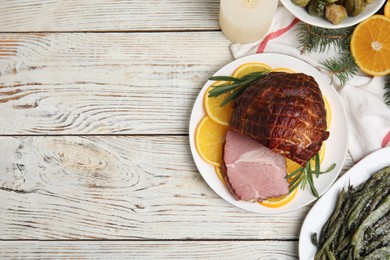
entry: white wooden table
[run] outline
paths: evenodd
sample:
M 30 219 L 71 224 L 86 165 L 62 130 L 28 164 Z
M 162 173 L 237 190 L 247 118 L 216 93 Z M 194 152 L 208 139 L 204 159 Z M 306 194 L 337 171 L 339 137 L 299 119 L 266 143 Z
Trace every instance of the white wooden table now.
M 119 1 L 99 1 L 55 0 L 51 1 L 23 0 L 8 1 L 2 0 L 0 7 L 0 258 L 81 258 L 223 259 L 294 259 L 298 257 L 298 241 L 301 225 L 311 205 L 287 214 L 261 215 L 241 210 L 224 201 L 208 187 L 197 170 L 190 153 L 188 131 L 190 113 L 197 94 L 210 75 L 233 59 L 229 49 L 230 42 L 221 34 L 218 23 L 219 0 Z M 352 165 L 349 157 L 343 171 Z

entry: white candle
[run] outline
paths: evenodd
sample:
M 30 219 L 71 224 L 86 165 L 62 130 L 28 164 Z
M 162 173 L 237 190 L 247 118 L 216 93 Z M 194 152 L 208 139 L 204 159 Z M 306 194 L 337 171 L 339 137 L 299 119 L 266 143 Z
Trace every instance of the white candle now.
M 256 41 L 263 37 L 269 28 L 278 4 L 278 0 L 221 0 L 220 5 L 220 9 L 219 20 L 221 29 L 225 36 L 233 42 L 242 43 L 247 43 Z

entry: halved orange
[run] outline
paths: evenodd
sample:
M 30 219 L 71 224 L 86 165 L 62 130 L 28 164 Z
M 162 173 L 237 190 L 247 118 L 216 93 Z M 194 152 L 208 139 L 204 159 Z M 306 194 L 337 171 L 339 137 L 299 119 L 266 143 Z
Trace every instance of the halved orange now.
M 226 182 L 224 176 L 220 167 L 215 167 L 215 170 L 218 177 L 222 183 L 226 186 Z
M 277 69 L 272 69 L 272 72 L 283 72 L 290 73 L 294 73 L 296 72 L 288 68 L 275 68 Z
M 200 122 L 197 127 L 195 135 L 195 144 L 198 152 L 202 159 L 208 163 L 215 166 L 221 166 L 222 157 L 223 143 L 225 142 L 225 138 L 228 127 L 216 123 L 207 116 L 205 116 Z
M 390 1 L 388 0 L 386 4 L 385 3 L 384 14 L 385 16 L 390 18 Z
M 277 208 L 285 205 L 291 201 L 296 195 L 298 191 L 298 186 L 296 189 L 291 192 L 287 195 L 282 196 L 278 197 L 270 198 L 261 202 L 260 204 L 267 207 L 273 208 Z
M 272 70 L 271 67 L 266 64 L 258 62 L 251 62 L 243 64 L 237 68 L 234 72 L 232 76 L 238 78 L 240 78 L 250 73 L 257 72 L 266 71 L 270 71 Z
M 218 81 L 211 86 L 209 88 L 206 92 L 204 96 L 204 107 L 207 115 L 215 122 L 219 124 L 227 126 L 229 123 L 230 118 L 232 113 L 232 102 L 230 102 L 226 104 L 222 107 L 219 105 L 231 94 L 233 93 L 229 92 L 216 97 L 209 97 L 208 95 L 209 91 L 213 89 L 218 86 L 221 86 L 226 84 L 226 82 Z
M 355 59 L 356 63 L 361 70 L 366 73 L 373 76 L 381 76 L 390 74 L 390 40 L 389 36 L 390 28 L 390 18 L 383 15 L 373 15 L 359 24 L 355 29 L 352 35 L 350 45 L 352 55 Z

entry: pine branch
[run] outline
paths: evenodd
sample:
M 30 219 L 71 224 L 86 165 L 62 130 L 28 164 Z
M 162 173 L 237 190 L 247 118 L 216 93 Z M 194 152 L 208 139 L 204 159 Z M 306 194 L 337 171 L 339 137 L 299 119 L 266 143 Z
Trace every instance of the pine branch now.
M 348 81 L 350 77 L 354 76 L 357 73 L 358 69 L 353 57 L 352 56 L 350 52 L 346 52 L 338 59 L 334 58 L 330 58 L 323 62 L 322 65 L 323 65 L 331 72 L 332 76 L 332 82 L 333 80 L 333 76 L 336 76 L 339 80 L 341 85 L 343 85 Z
M 314 26 L 305 23 L 301 23 L 298 27 L 298 40 L 300 44 L 301 50 L 302 53 L 306 52 L 310 53 L 316 51 L 320 52 L 324 52 L 328 50 L 332 46 L 337 50 L 341 52 L 345 51 L 349 49 L 349 44 L 350 40 L 354 27 L 350 27 L 337 29 L 327 29 Z
M 387 75 L 385 79 L 385 84 L 384 88 L 385 92 L 383 97 L 386 104 L 390 107 L 390 75 Z

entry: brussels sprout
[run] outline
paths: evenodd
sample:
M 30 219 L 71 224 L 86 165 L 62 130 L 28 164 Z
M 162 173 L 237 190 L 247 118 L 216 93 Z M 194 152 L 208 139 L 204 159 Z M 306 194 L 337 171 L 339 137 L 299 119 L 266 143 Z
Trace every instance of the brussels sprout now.
M 313 0 L 309 3 L 308 8 L 308 10 L 309 14 L 313 16 L 317 16 L 324 17 L 325 13 L 325 8 L 328 3 L 327 4 L 327 0 Z
M 304 7 L 308 5 L 311 0 L 292 0 L 293 3 L 298 6 Z
M 352 16 L 356 16 L 360 14 L 363 10 L 365 6 L 365 0 L 345 0 L 345 5 L 344 5 L 347 11 L 348 15 Z
M 341 23 L 347 16 L 347 12 L 343 5 L 331 4 L 326 6 L 325 16 L 327 20 L 328 20 L 334 24 L 336 25 Z

